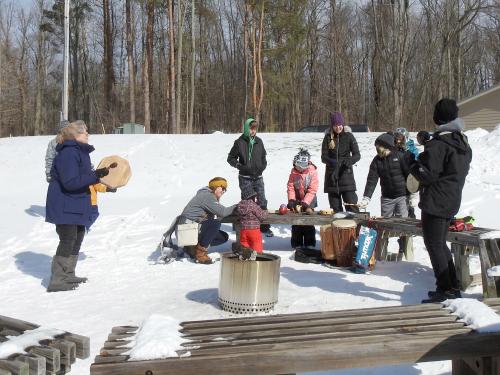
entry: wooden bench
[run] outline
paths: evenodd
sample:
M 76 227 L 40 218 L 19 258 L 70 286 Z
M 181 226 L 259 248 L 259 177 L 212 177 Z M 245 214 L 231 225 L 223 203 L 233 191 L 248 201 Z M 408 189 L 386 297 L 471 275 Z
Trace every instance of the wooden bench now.
M 483 288 L 483 296 L 486 298 L 500 297 L 500 277 L 488 277 L 487 270 L 496 265 L 500 265 L 500 238 L 481 238 L 481 236 L 498 231 L 491 229 L 475 227 L 471 231 L 449 232 L 447 239 L 451 244 L 451 250 L 454 255 L 458 278 L 461 284 L 461 289 L 464 290 L 471 284 L 472 278 L 470 274 L 468 262 L 469 255 L 475 252 L 478 253 L 481 265 L 481 276 Z M 387 251 L 387 244 L 389 238 L 403 235 L 408 236 L 423 236 L 420 220 L 409 218 L 394 218 L 378 218 L 369 220 L 369 225 L 375 228 L 378 233 L 378 237 L 376 255 L 379 260 L 384 258 Z M 361 220 L 361 224 L 368 225 L 368 220 Z
M 27 353 L 19 353 L 11 355 L 8 359 L 0 359 L 0 375 L 39 375 L 62 374 L 70 372 L 71 368 L 71 364 L 75 362 L 76 358 L 83 359 L 88 358 L 90 354 L 90 341 L 88 337 L 67 332 L 58 336 L 51 340 L 42 340 L 39 345 L 27 348 Z M 35 329 L 39 327 L 38 325 L 24 321 L 0 315 L 0 344 L 7 342 L 9 340 L 8 336 L 19 336 L 27 331 Z
M 316 312 L 255 317 L 183 322 L 181 331 L 182 335 L 189 340 L 177 354 L 190 356 L 143 361 L 128 361 L 128 356 L 124 354 L 131 347 L 126 347 L 138 327 L 122 326 L 113 328 L 111 333 L 90 369 L 91 375 L 116 374 L 124 375 L 187 374 L 287 374 L 301 372 L 382 366 L 441 360 L 452 360 L 453 375 L 500 375 L 500 333 L 478 333 L 466 326 L 440 304 L 415 305 L 336 311 Z M 500 313 L 500 299 L 489 299 L 484 302 Z

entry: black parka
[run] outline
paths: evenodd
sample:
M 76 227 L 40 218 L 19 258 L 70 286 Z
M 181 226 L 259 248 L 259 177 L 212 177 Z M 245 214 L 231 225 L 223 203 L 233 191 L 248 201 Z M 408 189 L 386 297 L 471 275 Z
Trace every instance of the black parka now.
M 426 213 L 443 218 L 451 218 L 459 211 L 462 195 L 462 191 L 472 158 L 472 151 L 468 143 L 467 137 L 460 131 L 462 127 L 455 125 L 462 119 L 457 119 L 450 123 L 439 127 L 437 132 L 433 133 L 433 138 L 425 144 L 424 152 L 420 154 L 417 162 L 410 168 L 410 172 L 421 183 L 419 208 Z
M 412 161 L 410 153 L 406 153 L 399 150 L 395 150 L 385 157 L 375 156 L 371 163 L 363 196 L 371 198 L 380 177 L 381 193 L 382 197 L 392 199 L 407 195 L 406 184 L 406 179 L 409 173 L 409 168 Z
M 360 154 L 357 142 L 354 136 L 351 132 L 346 132 L 344 127 L 343 131 L 339 134 L 332 133 L 328 132 L 323 139 L 321 157 L 322 162 L 326 164 L 325 174 L 324 189 L 324 193 L 338 193 L 350 191 L 356 191 L 356 186 L 352 167 L 356 162 L 360 160 Z M 335 142 L 335 148 L 330 149 L 329 145 L 333 135 Z
M 263 142 L 259 137 L 255 136 L 255 141 L 253 147 L 251 160 L 249 160 L 249 139 L 242 135 L 237 139 L 236 139 L 228 155 L 227 161 L 232 166 L 239 169 L 239 175 L 255 178 L 260 177 L 267 166 L 266 151 Z

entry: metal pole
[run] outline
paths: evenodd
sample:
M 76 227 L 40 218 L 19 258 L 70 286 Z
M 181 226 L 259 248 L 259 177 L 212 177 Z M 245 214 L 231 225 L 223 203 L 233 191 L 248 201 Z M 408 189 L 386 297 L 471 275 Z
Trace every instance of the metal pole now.
M 64 13 L 64 71 L 63 84 L 62 103 L 62 107 L 61 120 L 68 120 L 68 96 L 69 88 L 68 90 L 69 72 L 69 4 L 69 0 L 65 0 Z

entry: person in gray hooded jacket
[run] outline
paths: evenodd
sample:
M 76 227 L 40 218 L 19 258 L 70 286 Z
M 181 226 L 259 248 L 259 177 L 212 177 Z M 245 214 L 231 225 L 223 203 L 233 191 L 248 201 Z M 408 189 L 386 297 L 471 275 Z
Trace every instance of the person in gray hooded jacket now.
M 198 244 L 195 246 L 185 246 L 184 250 L 188 255 L 199 263 L 206 264 L 211 264 L 212 260 L 208 255 L 208 247 L 212 245 L 215 246 L 225 243 L 228 239 L 228 234 L 220 229 L 221 223 L 220 219 L 233 213 L 237 204 L 227 207 L 223 206 L 219 201 L 221 197 L 227 190 L 227 180 L 221 177 L 215 177 L 209 181 L 208 186 L 200 189 L 192 199 L 188 203 L 182 212 L 178 220 L 177 224 L 191 223 L 195 222 L 200 224 L 198 239 Z
M 464 126 L 463 120 L 458 117 L 458 108 L 454 100 L 445 98 L 436 103 L 433 120 L 437 126 L 432 139 L 425 143 L 424 152 L 420 154 L 417 162 L 410 167 L 410 172 L 420 183 L 420 201 L 419 206 L 422 212 L 421 220 L 424 242 L 430 257 L 436 280 L 436 290 L 428 293 L 429 298 L 422 301 L 423 303 L 434 302 L 460 297 L 459 285 L 451 252 L 446 243 L 447 234 L 451 219 L 457 214 L 461 203 L 462 191 L 472 158 L 472 152 L 466 136 L 463 132 Z

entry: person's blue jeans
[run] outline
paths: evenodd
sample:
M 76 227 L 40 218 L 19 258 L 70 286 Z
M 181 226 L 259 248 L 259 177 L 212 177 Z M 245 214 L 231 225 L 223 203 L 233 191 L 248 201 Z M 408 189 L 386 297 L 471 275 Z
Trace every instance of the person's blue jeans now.
M 215 246 L 220 245 L 228 241 L 228 234 L 225 232 L 220 230 L 221 222 L 216 219 L 207 219 L 201 223 L 200 232 L 198 238 L 198 244 L 206 249 L 210 246 Z

